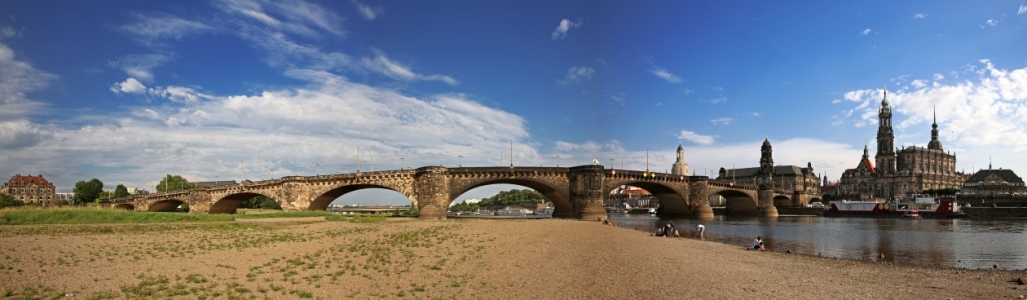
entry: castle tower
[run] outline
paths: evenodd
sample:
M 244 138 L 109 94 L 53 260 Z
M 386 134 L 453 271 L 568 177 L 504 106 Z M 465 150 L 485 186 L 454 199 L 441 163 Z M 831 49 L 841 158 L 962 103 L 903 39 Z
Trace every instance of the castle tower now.
M 689 170 L 688 164 L 684 162 L 683 149 L 679 142 L 679 146 L 677 149 L 677 158 L 675 162 L 672 167 L 672 175 L 688 176 Z
M 885 89 L 883 93 L 883 98 L 879 112 L 879 126 L 877 134 L 877 139 L 878 147 L 875 159 L 879 176 L 883 177 L 893 175 L 896 168 L 896 157 L 894 143 L 894 134 L 891 122 L 892 113 L 887 100 L 887 90 Z

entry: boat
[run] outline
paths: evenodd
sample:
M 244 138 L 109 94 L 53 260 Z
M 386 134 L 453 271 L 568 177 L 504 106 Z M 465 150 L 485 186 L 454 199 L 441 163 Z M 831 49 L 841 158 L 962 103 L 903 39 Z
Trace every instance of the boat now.
M 851 201 L 847 200 L 835 201 L 831 201 L 825 209 L 824 216 L 829 217 L 864 217 L 899 218 L 901 217 L 919 219 L 917 218 L 958 218 L 966 216 L 954 201 L 946 200 L 936 200 L 932 198 L 917 198 L 914 202 L 908 202 L 886 203 L 881 201 L 873 200 L 867 200 Z

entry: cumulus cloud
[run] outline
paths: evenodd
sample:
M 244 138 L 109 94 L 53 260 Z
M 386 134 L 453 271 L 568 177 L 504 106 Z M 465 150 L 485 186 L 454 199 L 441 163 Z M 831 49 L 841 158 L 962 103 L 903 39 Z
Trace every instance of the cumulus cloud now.
M 944 75 L 940 74 L 934 74 L 933 76 L 933 80 L 935 81 L 939 81 L 944 79 L 945 78 Z
M 129 77 L 124 82 L 116 83 L 109 89 L 113 92 L 117 94 L 125 93 L 130 94 L 142 94 L 146 93 L 146 86 L 144 85 L 134 78 Z
M 648 70 L 650 73 L 670 83 L 676 84 L 681 82 L 681 78 L 672 73 L 665 69 L 660 67 L 654 67 Z
M 872 34 L 872 30 L 869 28 L 866 29 L 860 32 L 860 36 L 861 35 L 865 36 L 870 34 L 871 32 Z
M 409 81 L 413 81 L 417 80 L 424 81 L 439 81 L 444 82 L 450 85 L 458 85 L 460 82 L 446 75 L 424 75 L 413 72 L 410 68 L 392 60 L 386 56 L 383 52 L 375 50 L 375 57 L 364 57 L 362 60 L 363 66 L 369 70 L 398 80 Z
M 351 2 L 356 6 L 357 10 L 366 20 L 371 21 L 375 19 L 380 15 L 384 13 L 384 9 L 380 7 L 372 7 L 368 5 L 361 3 L 355 0 Z
M 1027 78 L 1027 68 L 1009 70 L 998 68 L 989 60 L 981 60 L 980 65 L 975 67 L 978 78 L 949 85 L 937 83 L 930 85 L 919 85 L 911 84 L 898 91 L 889 91 L 888 100 L 894 111 L 893 122 L 898 130 L 909 133 L 914 138 L 904 141 L 896 140 L 897 144 L 922 144 L 929 140 L 929 124 L 934 121 L 935 111 L 943 140 L 964 149 L 999 147 L 1022 151 L 1027 150 Z M 877 112 L 882 96 L 882 89 L 848 91 L 844 95 L 844 102 L 856 103 L 856 107 L 849 110 L 843 117 L 854 116 L 853 123 L 858 125 L 876 124 Z
M 581 21 L 573 22 L 568 19 L 562 19 L 554 31 L 551 35 L 553 40 L 563 39 L 566 38 L 570 29 L 579 27 L 584 23 Z
M 56 76 L 36 69 L 31 64 L 17 59 L 13 50 L 0 42 L 0 86 L 0 149 L 8 150 L 29 147 L 39 143 L 47 134 L 41 126 L 28 121 L 29 116 L 40 113 L 48 105 L 44 103 L 32 100 L 27 97 L 28 93 L 39 90 L 47 86 Z M 13 163 L 0 160 L 0 166 Z
M 714 136 L 703 135 L 687 130 L 681 130 L 680 134 L 678 135 L 678 139 L 687 140 L 700 145 L 711 145 L 714 141 Z
M 1017 14 L 1020 15 L 1027 13 L 1027 5 L 1020 5 L 1020 6 L 1018 10 Z
M 561 82 L 564 84 L 577 83 L 586 80 L 590 79 L 596 72 L 593 68 L 589 67 L 570 67 L 565 76 Z

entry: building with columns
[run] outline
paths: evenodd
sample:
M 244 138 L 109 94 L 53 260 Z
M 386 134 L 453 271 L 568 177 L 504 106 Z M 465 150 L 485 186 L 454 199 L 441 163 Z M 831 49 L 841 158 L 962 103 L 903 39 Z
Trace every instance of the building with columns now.
M 877 150 L 874 160 L 876 167 L 869 159 L 868 150 L 865 146 L 864 154 L 856 168 L 844 170 L 837 189 L 840 196 L 867 198 L 892 199 L 908 197 L 918 191 L 932 189 L 960 188 L 963 184 L 964 175 L 956 170 L 956 154 L 944 151 L 939 138 L 938 128 L 936 117 L 932 124 L 931 139 L 926 147 L 912 146 L 901 148 L 894 146 L 894 132 L 892 126 L 892 113 L 887 98 L 887 91 L 884 92 L 879 113 L 879 126 L 877 134 Z
M 56 191 L 55 186 L 40 175 L 36 176 L 23 176 L 19 174 L 14 176 L 0 188 L 0 193 L 6 194 L 11 196 L 15 199 L 27 204 L 53 204 L 56 200 Z

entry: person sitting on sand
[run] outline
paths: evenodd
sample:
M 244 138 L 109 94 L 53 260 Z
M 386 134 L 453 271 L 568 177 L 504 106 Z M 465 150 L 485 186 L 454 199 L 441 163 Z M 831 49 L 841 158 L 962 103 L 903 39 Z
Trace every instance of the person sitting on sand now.
M 704 240 L 704 234 L 705 226 L 701 224 L 697 224 L 695 228 L 699 235 L 700 239 L 700 240 Z
M 663 227 L 659 227 L 655 230 L 654 235 L 655 236 L 662 236 L 664 234 L 664 230 Z
M 764 244 L 763 239 L 762 241 L 762 236 L 758 236 L 754 242 L 753 246 L 750 248 L 753 250 L 757 250 L 764 251 L 766 250 Z
M 674 232 L 675 228 L 675 227 L 672 221 L 664 225 L 663 231 L 665 237 L 668 237 Z
M 615 226 L 609 219 L 605 219 L 602 221 L 603 225 L 612 226 L 616 227 Z

